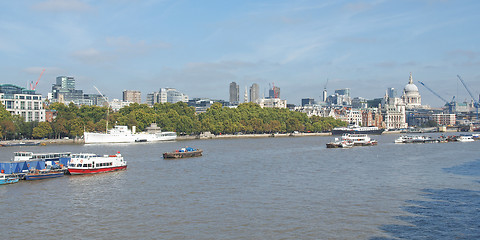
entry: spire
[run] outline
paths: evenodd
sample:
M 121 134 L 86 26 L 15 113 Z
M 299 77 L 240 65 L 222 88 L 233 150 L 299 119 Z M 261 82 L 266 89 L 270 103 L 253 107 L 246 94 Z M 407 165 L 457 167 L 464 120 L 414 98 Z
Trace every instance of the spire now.
M 410 71 L 409 84 L 413 84 L 412 74 Z

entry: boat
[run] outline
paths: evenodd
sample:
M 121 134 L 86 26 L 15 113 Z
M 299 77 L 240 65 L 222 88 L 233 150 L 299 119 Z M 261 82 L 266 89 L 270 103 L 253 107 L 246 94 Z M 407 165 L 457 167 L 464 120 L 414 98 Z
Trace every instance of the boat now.
M 385 130 L 377 127 L 367 127 L 353 126 L 349 126 L 347 127 L 337 127 L 333 129 L 332 130 L 332 135 L 342 135 L 347 133 L 350 134 L 369 134 L 378 135 L 382 134 Z
M 106 172 L 110 172 L 114 171 L 123 170 L 127 168 L 127 163 L 124 159 L 122 155 L 119 153 L 112 155 L 103 155 L 103 156 L 91 153 L 83 153 L 79 154 L 72 154 L 70 162 L 68 166 L 68 172 L 72 175 L 89 174 Z
M 403 135 L 393 141 L 396 143 L 435 143 L 440 141 L 429 136 L 419 135 Z
M 343 135 L 342 136 L 342 141 L 349 141 L 353 142 L 353 145 L 356 146 L 370 146 L 377 145 L 378 142 L 376 140 L 372 139 L 366 134 L 345 134 Z
M 463 142 L 472 142 L 476 140 L 474 140 L 472 135 L 461 135 L 457 137 L 456 140 L 456 141 Z
M 35 169 L 31 169 L 24 175 L 24 179 L 27 180 L 39 180 L 44 179 L 61 177 L 65 175 L 65 172 L 61 169 L 40 169 L 42 170 Z
M 198 157 L 202 156 L 203 150 L 199 149 L 195 149 L 188 147 L 177 150 L 173 152 L 167 152 L 163 153 L 163 158 L 166 159 L 172 158 L 174 159 L 181 158 Z
M 129 130 L 127 126 L 116 126 L 112 129 L 108 130 L 107 133 L 84 132 L 84 140 L 86 144 L 97 143 L 124 143 L 147 142 L 164 141 L 175 140 L 177 136 L 175 132 L 162 132 L 159 127 L 156 126 L 156 124 L 152 124 L 148 129 L 147 127 L 148 132 L 135 133 L 135 126 L 132 127 L 132 130 Z
M 329 148 L 350 148 L 354 146 L 354 145 L 353 141 L 349 140 L 340 140 L 337 138 L 336 137 L 334 142 L 330 142 L 326 144 L 326 147 Z
M 35 146 L 40 145 L 40 142 L 7 142 L 0 144 L 0 146 L 6 147 L 21 146 Z
M 2 174 L 4 173 L 0 174 L 0 185 L 9 184 L 17 183 L 19 181 L 19 177 L 18 175 L 10 174 Z

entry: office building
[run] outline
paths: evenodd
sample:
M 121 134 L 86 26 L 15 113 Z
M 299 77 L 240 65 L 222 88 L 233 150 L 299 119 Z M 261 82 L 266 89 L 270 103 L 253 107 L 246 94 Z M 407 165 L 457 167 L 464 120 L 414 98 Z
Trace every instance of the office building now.
M 45 110 L 43 106 L 43 100 L 40 94 L 35 93 L 35 90 L 28 90 L 24 88 L 14 85 L 10 84 L 4 84 L 0 86 L 0 101 L 9 112 L 13 115 L 19 115 L 24 118 L 25 122 L 33 122 L 31 121 L 44 122 L 45 120 Z
M 254 103 L 258 102 L 257 101 L 260 97 L 260 92 L 259 85 L 255 83 L 250 87 L 250 97 L 249 101 Z
M 123 93 L 123 101 L 128 102 L 132 102 L 136 103 L 141 104 L 141 93 L 140 91 L 132 90 L 124 90 Z
M 236 82 L 232 82 L 231 84 L 230 82 L 229 95 L 229 100 L 231 105 L 238 105 L 239 103 L 239 85 L 236 84 Z

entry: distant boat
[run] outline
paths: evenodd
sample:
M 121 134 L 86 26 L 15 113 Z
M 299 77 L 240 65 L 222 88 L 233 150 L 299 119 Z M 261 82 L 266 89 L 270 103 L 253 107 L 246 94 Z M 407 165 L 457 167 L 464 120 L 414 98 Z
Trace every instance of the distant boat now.
M 177 150 L 173 152 L 169 152 L 163 153 L 163 158 L 166 159 L 171 158 L 175 159 L 180 158 L 199 157 L 202 156 L 203 150 L 199 149 L 195 149 L 187 147 L 188 148 L 183 148 L 179 150 Z
M 4 173 L 0 174 L 0 185 L 9 184 L 17 183 L 19 181 L 19 177 L 18 175 L 10 174 L 2 174 Z
M 378 135 L 382 134 L 385 130 L 386 129 L 381 129 L 377 127 L 366 127 L 354 126 L 350 126 L 348 127 L 338 127 L 333 129 L 332 131 L 332 135 L 354 134 L 369 134 Z
M 326 144 L 326 147 L 329 148 L 350 148 L 354 146 L 354 145 L 353 141 L 347 140 L 340 140 L 337 138 L 336 137 L 334 142 L 330 142 Z
M 460 135 L 456 140 L 456 141 L 463 142 L 471 142 L 475 141 L 472 135 Z
M 370 146 L 377 145 L 378 142 L 376 140 L 372 139 L 366 134 L 345 134 L 342 136 L 342 140 L 347 141 L 353 142 L 354 146 Z
M 162 132 L 159 127 L 156 126 L 156 124 L 152 124 L 151 127 L 147 128 L 148 132 L 135 133 L 135 127 L 132 127 L 132 130 L 129 130 L 127 126 L 116 126 L 112 129 L 107 131 L 107 133 L 102 133 L 84 132 L 84 140 L 86 144 L 97 143 L 124 143 L 147 142 L 164 141 L 175 140 L 177 136 L 175 132 Z
M 40 143 L 38 142 L 6 142 L 8 143 L 4 143 L 0 144 L 0 146 L 6 147 L 21 146 L 33 146 L 40 145 Z
M 429 136 L 419 135 L 403 135 L 393 141 L 396 143 L 435 143 L 440 141 Z
M 124 159 L 122 155 L 118 153 L 114 155 L 105 155 L 101 156 L 96 154 L 90 153 L 85 153 L 83 154 L 72 154 L 70 162 L 68 166 L 68 171 L 71 175 L 88 174 L 108 172 L 123 170 L 127 169 L 127 163 Z

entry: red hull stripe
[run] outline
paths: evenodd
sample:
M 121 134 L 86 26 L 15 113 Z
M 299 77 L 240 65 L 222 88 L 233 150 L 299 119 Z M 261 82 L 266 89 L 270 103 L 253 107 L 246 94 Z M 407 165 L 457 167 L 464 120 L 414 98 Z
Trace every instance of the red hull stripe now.
M 109 172 L 113 171 L 122 170 L 127 168 L 127 166 L 121 166 L 119 167 L 102 168 L 98 169 L 74 169 L 70 168 L 67 170 L 71 173 L 69 174 L 91 174 L 96 173 Z

